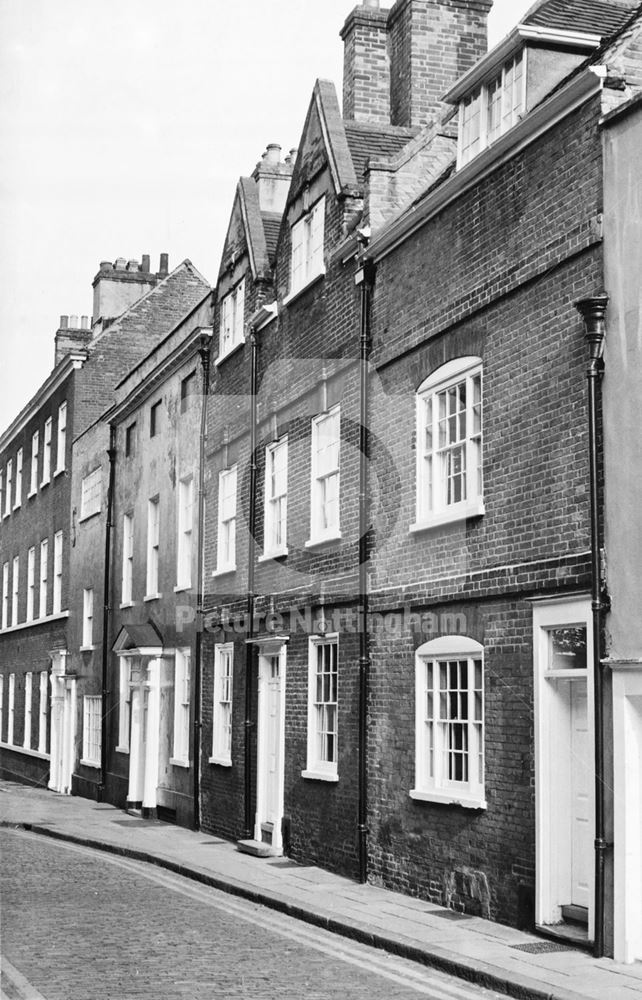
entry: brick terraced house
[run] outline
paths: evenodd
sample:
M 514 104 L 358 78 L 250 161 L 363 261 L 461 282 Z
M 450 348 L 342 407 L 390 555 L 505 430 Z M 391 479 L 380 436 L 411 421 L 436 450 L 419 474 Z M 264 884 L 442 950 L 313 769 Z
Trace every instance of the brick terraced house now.
M 479 0 L 399 0 L 388 12 L 372 1 L 357 7 L 346 20 L 343 116 L 332 83 L 317 81 L 298 149 L 270 278 L 259 286 L 244 214 L 245 247 L 228 239 L 218 286 L 220 344 L 211 382 L 206 509 L 202 823 L 259 856 L 283 853 L 488 918 L 594 944 L 595 951 L 633 960 L 642 954 L 639 812 L 624 805 L 635 789 L 640 642 L 623 634 L 628 595 L 617 612 L 608 605 L 612 578 L 629 575 L 639 596 L 639 571 L 617 546 L 617 565 L 604 558 L 604 502 L 611 468 L 621 513 L 633 518 L 639 470 L 628 480 L 604 460 L 603 443 L 617 435 L 615 380 L 604 378 L 606 429 L 601 431 L 604 331 L 617 310 L 622 357 L 639 328 L 634 297 L 607 281 L 610 231 L 613 269 L 638 245 L 620 207 L 640 205 L 630 156 L 638 138 L 642 19 L 638 4 L 616 0 L 541 0 L 494 50 L 486 52 L 486 17 L 492 3 Z M 636 404 L 629 374 L 628 457 L 635 463 Z M 635 733 L 632 746 L 613 739 L 613 712 Z M 617 681 L 613 686 L 607 656 L 617 635 Z M 605 191 L 611 199 L 605 230 Z

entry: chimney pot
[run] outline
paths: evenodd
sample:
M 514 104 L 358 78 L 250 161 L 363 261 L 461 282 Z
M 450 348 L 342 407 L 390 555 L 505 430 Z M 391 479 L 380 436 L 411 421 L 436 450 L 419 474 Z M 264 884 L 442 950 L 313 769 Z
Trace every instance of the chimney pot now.
M 168 275 L 168 253 L 160 253 L 160 268 L 159 273 L 162 275 Z
M 362 0 L 362 5 L 367 8 L 376 9 L 380 9 L 380 0 Z
M 136 259 L 130 259 L 127 264 L 127 270 L 130 271 L 137 271 L 139 267 L 138 262 Z
M 141 270 L 147 274 L 150 270 L 150 255 L 145 253 L 142 257 L 142 263 Z
M 81 317 L 81 329 L 85 330 L 89 329 L 89 317 L 85 315 L 84 315 L 82 316 Z
M 78 329 L 78 316 L 76 315 L 71 315 L 69 318 L 69 325 L 71 329 Z
M 111 261 L 101 261 L 100 263 L 99 270 L 109 270 L 113 269 L 113 265 Z
M 117 270 L 124 270 L 126 267 L 126 262 L 125 258 L 120 258 L 120 257 L 115 260 L 114 267 Z
M 60 329 L 67 329 L 68 327 L 68 315 L 61 315 L 60 318 Z
M 279 164 L 281 161 L 281 153 L 282 147 L 278 144 L 272 143 L 267 146 L 265 157 L 268 163 Z

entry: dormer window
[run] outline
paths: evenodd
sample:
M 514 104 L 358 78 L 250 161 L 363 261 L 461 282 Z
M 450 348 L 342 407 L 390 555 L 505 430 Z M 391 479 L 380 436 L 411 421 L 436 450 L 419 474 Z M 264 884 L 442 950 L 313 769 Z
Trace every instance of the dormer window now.
M 294 294 L 324 272 L 323 246 L 324 242 L 324 230 L 325 198 L 321 197 L 301 219 L 292 226 L 291 233 L 291 271 L 290 294 Z
M 244 292 L 245 280 L 243 279 L 226 295 L 220 301 L 220 330 L 219 359 L 230 353 L 236 347 L 244 341 Z
M 525 85 L 526 81 L 524 52 L 522 51 L 505 63 L 497 74 L 460 101 L 459 148 L 458 167 L 462 167 L 516 124 L 523 113 L 525 106 Z

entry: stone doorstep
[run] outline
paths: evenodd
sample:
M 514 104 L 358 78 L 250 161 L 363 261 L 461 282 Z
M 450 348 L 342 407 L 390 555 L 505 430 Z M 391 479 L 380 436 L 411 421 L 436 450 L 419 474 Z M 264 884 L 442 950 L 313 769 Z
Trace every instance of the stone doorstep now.
M 259 858 L 266 858 L 279 856 L 282 853 L 273 848 L 270 844 L 260 841 L 252 839 L 242 840 L 237 841 L 237 849 L 242 853 L 250 855 Z

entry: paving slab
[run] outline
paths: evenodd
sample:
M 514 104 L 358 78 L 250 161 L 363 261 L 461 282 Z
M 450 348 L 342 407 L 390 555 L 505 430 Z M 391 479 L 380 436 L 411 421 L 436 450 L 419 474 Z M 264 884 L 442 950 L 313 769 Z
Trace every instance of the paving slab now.
M 476 917 L 458 920 L 453 913 L 435 905 L 384 889 L 378 885 L 363 885 L 313 866 L 253 857 L 239 852 L 235 844 L 203 831 L 195 832 L 157 821 L 140 820 L 106 804 L 54 793 L 0 779 L 0 825 L 27 828 L 44 835 L 147 861 L 349 937 L 443 970 L 523 1000 L 634 1000 L 642 997 L 642 962 L 624 966 L 607 959 L 596 960 L 588 953 L 572 947 L 565 951 L 534 954 L 514 949 L 516 944 L 541 944 L 542 938 Z

